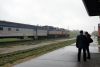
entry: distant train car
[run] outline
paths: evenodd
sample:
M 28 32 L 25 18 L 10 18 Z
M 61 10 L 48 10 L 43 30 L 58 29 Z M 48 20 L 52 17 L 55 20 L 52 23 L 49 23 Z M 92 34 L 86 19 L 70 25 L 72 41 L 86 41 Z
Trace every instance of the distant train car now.
M 47 29 L 44 27 L 38 27 L 36 28 L 37 32 L 36 30 L 37 34 L 36 34 L 38 38 L 39 39 L 47 38 Z
M 69 30 L 65 29 L 65 35 L 63 36 L 68 37 L 69 37 Z
M 49 29 L 48 32 L 48 37 L 53 38 L 59 37 L 57 35 L 57 30 L 55 29 Z
M 98 25 L 98 38 L 100 38 L 100 22 Z
M 68 32 L 69 31 L 63 28 L 58 28 L 51 26 L 44 26 L 48 31 L 47 36 L 48 38 L 52 38 L 63 37 L 68 37 L 69 36 Z
M 64 29 L 62 29 L 62 37 L 66 37 L 66 30 Z
M 58 28 L 58 37 L 62 37 L 62 29 Z
M 44 26 L 47 30 L 47 38 L 53 38 L 57 37 L 57 32 L 56 28 L 55 28 L 51 26 Z

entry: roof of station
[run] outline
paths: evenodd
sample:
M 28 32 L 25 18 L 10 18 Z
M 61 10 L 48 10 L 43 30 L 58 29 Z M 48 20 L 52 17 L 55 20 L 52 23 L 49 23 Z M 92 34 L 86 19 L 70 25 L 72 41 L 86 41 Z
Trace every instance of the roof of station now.
M 82 0 L 87 12 L 89 16 L 100 16 L 100 0 Z

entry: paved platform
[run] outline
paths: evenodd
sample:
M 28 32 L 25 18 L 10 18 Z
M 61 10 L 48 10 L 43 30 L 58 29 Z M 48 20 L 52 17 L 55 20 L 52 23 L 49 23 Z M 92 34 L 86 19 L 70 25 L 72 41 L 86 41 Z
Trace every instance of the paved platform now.
M 81 57 L 81 62 L 77 62 L 77 49 L 75 45 L 75 43 L 69 46 L 64 47 L 48 53 L 38 57 L 25 62 L 21 63 L 17 65 L 11 67 L 100 67 L 100 53 L 98 51 L 97 42 L 95 38 L 93 43 L 91 43 L 90 49 L 91 55 L 91 59 L 87 59 L 87 63 L 86 61 L 85 63 Z

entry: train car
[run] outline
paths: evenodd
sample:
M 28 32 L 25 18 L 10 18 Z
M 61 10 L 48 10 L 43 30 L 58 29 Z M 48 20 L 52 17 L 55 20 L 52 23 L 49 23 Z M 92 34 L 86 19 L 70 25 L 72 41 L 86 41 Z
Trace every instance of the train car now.
M 69 33 L 70 35 L 69 31 L 70 30 L 65 29 L 65 37 L 69 37 Z
M 42 26 L 45 27 L 47 30 L 47 38 L 54 38 L 59 37 L 57 36 L 58 32 L 58 31 L 55 27 L 51 26 Z
M 36 30 L 37 34 L 36 34 L 38 38 L 38 39 L 42 39 L 47 38 L 47 29 L 46 28 L 42 26 L 43 27 L 39 26 L 36 28 Z
M 62 37 L 66 37 L 66 30 L 64 29 L 62 29 Z
M 66 37 L 66 30 L 64 28 L 60 28 L 59 31 L 59 37 Z
M 98 38 L 100 38 L 100 22 L 98 25 Z
M 0 21 L 0 38 L 13 38 L 11 37 L 16 38 L 14 37 L 19 38 L 25 38 L 23 37 L 28 38 L 29 37 L 34 38 L 35 35 L 36 37 L 36 26 L 30 25 L 22 24 L 11 22 L 4 21 Z
M 57 30 L 55 29 L 51 29 L 49 30 L 48 31 L 48 37 L 53 38 L 59 37 L 57 35 Z
M 57 34 L 58 37 L 62 37 L 62 29 L 58 28 L 57 29 L 58 33 Z

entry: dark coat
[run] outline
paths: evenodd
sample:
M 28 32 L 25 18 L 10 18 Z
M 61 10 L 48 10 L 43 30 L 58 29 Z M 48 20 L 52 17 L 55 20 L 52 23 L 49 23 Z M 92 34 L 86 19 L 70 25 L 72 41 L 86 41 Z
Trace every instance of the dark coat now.
M 85 37 L 87 37 L 88 44 L 90 41 L 90 39 L 91 35 L 89 34 Z
M 91 35 L 89 34 L 86 36 L 87 40 L 87 46 L 89 46 L 90 42 Z
M 76 41 L 76 47 L 79 48 L 86 48 L 87 47 L 86 42 L 87 44 L 87 39 L 85 35 L 81 34 L 77 36 Z

